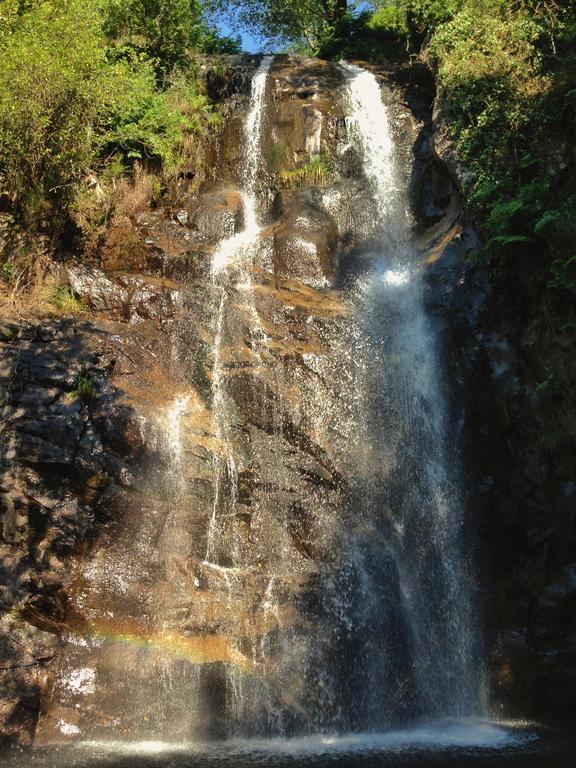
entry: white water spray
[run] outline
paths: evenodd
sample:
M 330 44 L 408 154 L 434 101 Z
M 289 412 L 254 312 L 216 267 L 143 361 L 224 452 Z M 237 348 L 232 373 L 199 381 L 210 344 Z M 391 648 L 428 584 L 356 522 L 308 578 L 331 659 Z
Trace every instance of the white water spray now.
M 401 177 L 390 116 L 374 74 L 357 67 L 342 63 L 350 103 L 349 136 L 359 149 L 375 201 L 382 240 L 381 252 L 373 255 L 373 267 L 357 281 L 354 301 L 374 358 L 365 387 L 366 441 L 376 447 L 375 456 L 381 458 L 375 470 L 371 491 L 365 490 L 364 513 L 370 520 L 378 513 L 386 519 L 387 548 L 393 560 L 387 578 L 397 582 L 410 650 L 415 688 L 415 705 L 430 717 L 463 717 L 484 713 L 482 669 L 478 661 L 480 646 L 473 618 L 469 571 L 462 550 L 463 512 L 457 477 L 457 457 L 448 444 L 448 418 L 436 339 L 425 310 L 422 282 L 407 211 L 407 180 Z M 356 569 L 360 583 L 377 584 L 381 577 L 366 579 L 365 573 L 377 572 L 376 559 L 370 565 L 370 552 L 362 552 L 366 565 Z M 393 640 L 389 640 L 390 674 L 397 674 L 398 666 L 408 661 Z M 375 614 L 373 586 L 363 592 L 367 613 Z M 398 611 L 399 606 L 389 605 L 391 611 Z
M 359 67 L 342 62 L 341 66 L 346 76 L 351 113 L 346 119 L 350 139 L 361 148 L 364 162 L 364 170 L 373 189 L 380 220 L 384 223 L 389 223 L 390 215 L 398 213 L 397 202 L 399 194 L 395 164 L 395 150 L 389 113 L 383 102 L 380 87 L 374 75 Z

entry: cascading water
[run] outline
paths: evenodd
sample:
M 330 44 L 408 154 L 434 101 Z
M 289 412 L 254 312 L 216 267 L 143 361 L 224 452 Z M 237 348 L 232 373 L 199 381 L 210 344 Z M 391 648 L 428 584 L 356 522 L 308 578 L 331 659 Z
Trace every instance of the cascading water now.
M 481 650 L 473 616 L 469 567 L 464 556 L 457 453 L 450 448 L 448 414 L 435 337 L 424 307 L 422 279 L 408 211 L 406 170 L 399 161 L 392 116 L 371 73 L 343 64 L 348 144 L 359 153 L 375 209 L 370 251 L 358 247 L 358 260 L 343 277 L 341 293 L 310 281 L 288 280 L 286 289 L 275 276 L 262 275 L 272 229 L 259 226 L 258 192 L 271 57 L 264 57 L 253 79 L 239 174 L 245 229 L 222 241 L 213 254 L 208 284 L 200 287 L 205 324 L 199 337 L 210 338 L 211 381 L 202 394 L 191 365 L 181 373 L 189 379 L 164 415 L 157 453 L 162 456 L 162 479 L 117 540 L 102 547 L 84 573 L 76 604 L 90 613 L 94 626 L 72 638 L 52 694 L 55 713 L 66 712 L 62 728 L 76 728 L 82 737 L 168 740 L 353 733 L 388 730 L 425 720 L 467 717 L 484 714 Z M 86 681 L 84 699 L 68 692 L 70 680 Z M 322 126 L 314 125 L 314 155 L 322 146 Z M 318 206 L 318 189 L 305 200 L 305 207 Z M 192 311 L 183 323 L 194 324 Z
M 227 303 L 234 291 L 241 290 L 249 308 L 255 337 L 261 328 L 252 293 L 252 270 L 261 230 L 258 224 L 256 190 L 260 153 L 261 126 L 267 77 L 273 58 L 264 57 L 252 81 L 250 106 L 245 123 L 244 163 L 240 175 L 243 184 L 242 197 L 245 229 L 220 243 L 213 256 L 211 272 L 215 297 L 212 391 L 212 405 L 218 437 L 225 447 L 226 456 L 217 456 L 214 461 L 215 489 L 213 512 L 210 522 L 207 540 L 206 561 L 210 563 L 218 557 L 219 518 L 223 516 L 221 505 L 227 506 L 227 514 L 232 515 L 234 504 L 234 489 L 237 483 L 234 455 L 230 442 L 229 432 L 233 418 L 226 396 L 222 361 Z M 232 489 L 232 497 L 224 492 Z
M 372 477 L 359 492 L 360 515 L 373 526 L 370 539 L 350 539 L 351 559 L 356 580 L 355 611 L 363 613 L 364 629 L 373 637 L 361 640 L 369 656 L 379 649 L 377 663 L 366 670 L 373 681 L 379 679 L 383 686 L 368 707 L 374 726 L 398 715 L 435 718 L 476 716 L 485 712 L 481 650 L 472 603 L 469 566 L 464 557 L 462 502 L 458 487 L 457 451 L 450 451 L 446 405 L 435 337 L 424 307 L 423 284 L 407 209 L 407 183 L 399 170 L 390 114 L 373 73 L 343 63 L 351 112 L 347 121 L 350 141 L 359 148 L 375 200 L 382 245 L 369 257 L 370 268 L 354 279 L 350 297 L 361 326 L 359 340 L 367 359 L 361 420 L 372 466 Z
M 328 356 L 317 372 L 339 390 L 341 410 L 333 426 L 356 436 L 347 446 L 356 472 L 345 507 L 328 519 L 325 535 L 332 557 L 318 569 L 296 607 L 301 619 L 256 642 L 248 653 L 259 675 L 247 678 L 236 666 L 227 667 L 227 728 L 229 735 L 268 733 L 374 730 L 421 718 L 464 717 L 482 713 L 482 677 L 477 634 L 473 624 L 468 570 L 462 555 L 462 514 L 455 470 L 451 470 L 447 442 L 447 420 L 435 340 L 425 314 L 422 283 L 407 210 L 406 182 L 399 168 L 391 118 L 373 74 L 343 64 L 350 114 L 347 120 L 349 142 L 361 151 L 375 206 L 378 235 L 383 244 L 370 259 L 371 267 L 351 281 L 344 294 L 351 313 L 346 332 L 350 343 L 345 351 L 332 329 L 326 338 Z M 215 493 L 205 564 L 221 575 L 232 615 L 234 602 L 255 567 L 238 532 L 238 475 L 240 464 L 236 403 L 228 390 L 233 354 L 225 341 L 236 338 L 230 325 L 240 317 L 228 308 L 242 300 L 251 338 L 251 366 L 261 367 L 266 338 L 255 305 L 252 271 L 261 246 L 256 214 L 256 192 L 266 77 L 271 61 L 264 59 L 253 81 L 250 108 L 245 124 L 246 145 L 242 173 L 246 230 L 223 242 L 213 258 L 214 320 L 213 412 L 223 449 L 214 461 Z M 281 571 L 295 568 L 284 546 L 279 552 L 278 577 L 271 573 L 262 595 L 261 610 L 276 618 L 286 577 Z M 322 435 L 332 418 L 320 401 L 308 417 Z M 264 482 L 274 482 L 265 460 L 252 445 L 252 461 Z M 267 525 L 274 513 L 274 500 L 264 498 L 258 511 Z M 318 505 L 319 499 L 303 495 L 299 504 Z M 233 639 L 239 633 L 232 618 L 229 633 Z M 259 407 L 252 389 L 251 409 Z M 305 578 L 295 570 L 291 578 Z

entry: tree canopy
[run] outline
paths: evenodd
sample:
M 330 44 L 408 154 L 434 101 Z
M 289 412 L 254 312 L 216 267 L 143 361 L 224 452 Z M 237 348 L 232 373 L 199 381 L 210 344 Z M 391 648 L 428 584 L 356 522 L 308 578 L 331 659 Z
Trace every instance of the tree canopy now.
M 267 40 L 289 42 L 303 42 L 313 51 L 317 51 L 323 42 L 346 16 L 357 6 L 354 0 L 206 0 L 206 8 L 217 15 L 228 17 L 232 16 L 242 25 L 256 35 Z

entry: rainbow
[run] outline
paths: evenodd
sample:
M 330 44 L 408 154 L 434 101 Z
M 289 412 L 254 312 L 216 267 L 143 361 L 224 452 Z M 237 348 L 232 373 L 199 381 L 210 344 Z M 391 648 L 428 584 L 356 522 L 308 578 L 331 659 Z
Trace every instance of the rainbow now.
M 166 655 L 178 659 L 183 659 L 193 664 L 204 665 L 218 663 L 229 663 L 246 673 L 256 673 L 256 664 L 232 645 L 229 638 L 224 635 L 186 636 L 176 632 L 158 630 L 148 631 L 136 625 L 125 623 L 116 623 L 99 620 L 92 625 L 89 631 L 73 632 L 84 637 L 101 638 L 110 642 L 116 642 L 132 647 Z
M 60 636 L 64 633 L 87 640 L 100 639 L 168 656 L 177 659 L 184 659 L 192 664 L 203 665 L 218 663 L 229 663 L 245 673 L 254 674 L 257 670 L 257 664 L 234 647 L 227 635 L 186 636 L 176 632 L 146 628 L 135 622 L 100 619 L 89 621 L 83 616 L 73 614 L 67 622 L 58 621 L 44 614 L 33 606 L 26 606 L 21 612 L 25 620 L 40 629 Z

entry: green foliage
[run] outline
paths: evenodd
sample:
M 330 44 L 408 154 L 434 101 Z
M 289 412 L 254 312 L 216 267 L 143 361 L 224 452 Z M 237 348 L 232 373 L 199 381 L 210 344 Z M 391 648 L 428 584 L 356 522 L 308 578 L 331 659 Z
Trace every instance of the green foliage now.
M 576 293 L 576 254 L 566 259 L 559 259 L 554 261 L 551 266 L 551 278 L 548 283 L 548 287 L 557 290 L 572 293 Z
M 6 262 L 2 264 L 1 271 L 1 277 L 4 282 L 9 284 L 13 282 L 14 278 L 14 266 L 10 263 Z
M 319 52 L 349 11 L 349 3 L 345 0 L 268 0 L 207 0 L 206 5 L 214 14 L 226 16 L 229 26 L 240 24 L 254 35 L 280 43 L 293 42 L 304 44 L 308 51 Z
M 29 0 L 3 0 L 0 6 L 0 176 L 2 188 L 14 202 L 14 210 L 28 229 L 49 231 L 55 237 L 69 225 L 70 214 L 88 195 L 87 184 L 100 177 L 97 189 L 130 171 L 136 161 L 157 167 L 170 174 L 178 168 L 191 145 L 189 137 L 197 137 L 217 124 L 218 116 L 199 93 L 195 71 L 187 56 L 188 46 L 209 37 L 214 48 L 218 37 L 204 24 L 197 0 Z
M 148 59 L 155 62 L 157 73 L 161 79 L 175 67 L 186 63 L 186 50 L 197 42 L 203 32 L 202 10 L 198 0 L 106 0 L 105 5 L 104 30 L 108 38 L 120 44 L 125 49 L 132 49 L 140 54 L 145 54 Z
M 94 3 L 71 0 L 68 4 L 40 2 L 29 12 L 18 17 L 9 35 L 5 36 L 0 44 L 3 65 L 0 69 L 0 172 L 4 177 L 6 186 L 17 200 L 26 203 L 32 218 L 37 215 L 42 200 L 49 196 L 58 199 L 66 197 L 68 185 L 81 176 L 93 157 L 94 140 L 92 127 L 106 98 L 106 86 L 102 78 L 106 64 L 98 33 L 98 19 Z
M 352 58 L 369 59 L 375 61 L 385 61 L 391 58 L 398 58 L 405 55 L 407 30 L 403 14 L 397 10 L 395 6 L 387 6 L 372 14 L 366 12 L 358 15 L 348 13 L 326 32 L 318 44 L 317 54 L 327 59 Z
M 242 50 L 241 36 L 222 36 L 215 28 L 207 27 L 199 37 L 197 43 L 198 50 L 207 54 L 239 54 Z
M 125 79 L 125 86 L 118 94 L 103 122 L 101 138 L 101 146 L 106 155 L 113 154 L 123 157 L 125 161 L 142 160 L 170 161 L 175 147 L 183 138 L 183 131 L 188 127 L 186 119 L 180 110 L 172 105 L 166 92 L 155 91 L 154 74 L 151 68 L 141 65 L 131 71 Z
M 331 175 L 331 169 L 325 158 L 318 157 L 311 160 L 302 166 L 295 169 L 287 170 L 282 170 L 277 173 L 277 177 L 279 182 L 282 187 L 290 189 L 294 189 L 316 185 L 322 185 L 327 183 Z
M 87 405 L 93 402 L 97 396 L 97 388 L 94 380 L 84 369 L 80 374 L 73 389 L 68 393 L 67 398 L 70 402 L 79 401 Z
M 464 189 L 478 221 L 483 225 L 486 243 L 485 254 L 500 258 L 537 250 L 542 256 L 542 272 L 547 272 L 546 254 L 564 254 L 564 244 L 574 237 L 575 184 L 566 166 L 558 166 L 553 157 L 554 145 L 562 143 L 554 137 L 561 131 L 568 135 L 576 129 L 576 105 L 572 100 L 575 65 L 573 50 L 567 42 L 576 40 L 575 14 L 560 3 L 524 0 L 511 4 L 496 0 L 466 1 L 451 20 L 439 24 L 433 31 L 427 55 L 436 72 L 444 109 L 444 117 L 457 151 L 468 172 Z M 570 259 L 560 258 L 554 262 L 548 287 L 558 290 L 569 290 L 573 266 Z
M 105 0 L 104 30 L 108 38 L 121 53 L 130 50 L 146 57 L 155 64 L 157 75 L 162 82 L 175 68 L 186 66 L 188 62 L 188 55 L 191 48 L 207 53 L 239 53 L 241 46 L 239 37 L 221 37 L 216 30 L 205 23 L 202 3 L 197 0 Z
M 287 154 L 286 146 L 282 143 L 275 143 L 268 152 L 266 157 L 268 169 L 275 173 L 281 170 L 286 160 Z
M 549 389 L 555 378 L 554 372 L 549 368 L 546 371 L 546 378 L 541 382 L 536 385 L 536 392 L 539 394 L 543 394 Z
M 79 314 L 87 311 L 87 306 L 75 296 L 73 292 L 69 286 L 58 283 L 57 282 L 50 300 L 54 307 L 64 314 Z
M 465 4 L 466 0 L 401 0 L 394 5 L 400 7 L 405 19 L 405 24 L 412 46 L 420 45 L 428 34 L 442 24 L 451 20 Z M 482 0 L 476 3 L 477 8 L 481 4 Z

